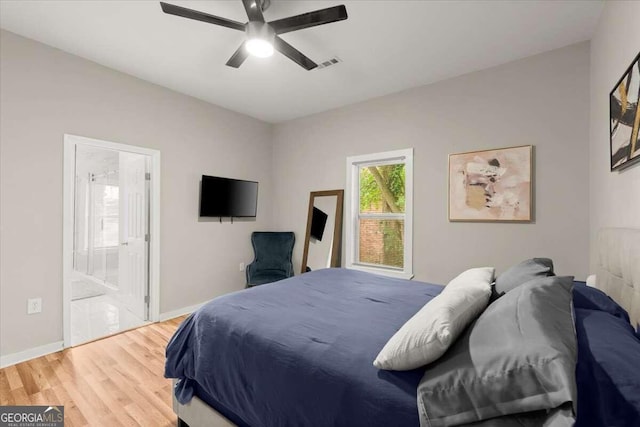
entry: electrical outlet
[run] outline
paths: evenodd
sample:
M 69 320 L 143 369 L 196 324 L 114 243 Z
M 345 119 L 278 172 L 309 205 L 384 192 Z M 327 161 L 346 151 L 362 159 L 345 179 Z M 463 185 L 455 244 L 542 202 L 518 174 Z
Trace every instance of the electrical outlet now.
M 33 314 L 40 313 L 42 310 L 42 299 L 40 298 L 35 298 L 31 299 L 28 299 L 28 303 L 27 312 L 29 314 Z
M 239 270 L 240 272 L 244 272 L 245 270 L 245 263 L 243 262 L 242 261 L 239 265 Z

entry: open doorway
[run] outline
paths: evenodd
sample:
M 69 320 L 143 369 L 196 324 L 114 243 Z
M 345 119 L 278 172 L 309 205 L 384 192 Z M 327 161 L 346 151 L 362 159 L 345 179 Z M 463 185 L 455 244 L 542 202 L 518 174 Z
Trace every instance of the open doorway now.
M 157 245 L 152 245 L 153 230 L 157 225 L 157 202 L 155 195 L 152 169 L 159 170 L 159 153 L 153 150 L 65 135 L 65 217 L 64 298 L 65 346 L 74 346 L 142 325 L 157 318 L 157 304 L 152 304 L 152 300 L 157 301 L 157 274 L 157 265 Z

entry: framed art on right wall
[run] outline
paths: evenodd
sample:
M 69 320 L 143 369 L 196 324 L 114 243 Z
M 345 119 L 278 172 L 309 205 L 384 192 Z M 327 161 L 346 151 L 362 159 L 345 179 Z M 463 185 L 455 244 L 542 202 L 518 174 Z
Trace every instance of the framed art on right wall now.
M 631 165 L 640 159 L 640 110 L 638 106 L 640 98 L 640 52 L 616 84 L 610 95 L 610 163 L 612 171 Z

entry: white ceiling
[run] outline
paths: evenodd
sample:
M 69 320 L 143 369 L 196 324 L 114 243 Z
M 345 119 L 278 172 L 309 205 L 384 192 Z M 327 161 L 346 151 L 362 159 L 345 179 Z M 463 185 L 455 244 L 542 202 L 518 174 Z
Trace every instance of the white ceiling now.
M 336 55 L 345 62 L 322 70 L 306 71 L 278 53 L 267 59 L 249 58 L 238 70 L 223 65 L 243 40 L 243 32 L 163 14 L 158 1 L 13 1 L 1 0 L 0 5 L 0 26 L 5 29 L 179 92 L 270 122 L 280 122 L 437 81 L 564 46 L 591 38 L 603 5 L 602 1 L 315 1 L 274 1 L 264 15 L 267 21 L 345 3 L 349 16 L 348 20 L 282 35 L 284 39 L 317 62 Z M 240 0 L 210 1 L 186 1 L 166 0 L 172 3 L 243 22 L 246 16 Z

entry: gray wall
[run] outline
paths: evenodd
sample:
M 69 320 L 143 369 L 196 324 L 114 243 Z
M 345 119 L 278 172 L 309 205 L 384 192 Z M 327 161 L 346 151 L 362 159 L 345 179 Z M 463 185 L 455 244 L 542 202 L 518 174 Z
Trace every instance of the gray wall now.
M 4 355 L 62 340 L 62 197 L 63 133 L 67 133 L 158 149 L 162 152 L 161 313 L 176 310 L 243 287 L 245 274 L 238 271 L 238 263 L 252 260 L 249 236 L 254 229 L 296 231 L 295 270 L 299 271 L 310 191 L 344 188 L 346 156 L 411 147 L 415 147 L 414 268 L 417 279 L 442 283 L 472 265 L 496 265 L 500 270 L 529 256 L 550 256 L 555 260 L 558 272 L 586 277 L 588 246 L 588 195 L 589 43 L 583 43 L 461 77 L 274 126 L 190 98 L 2 30 L 0 34 L 0 340 L 0 354 Z M 536 145 L 535 195 L 536 221 L 530 224 L 468 224 L 447 222 L 447 157 L 448 153 L 525 144 Z M 234 223 L 198 222 L 198 179 L 204 173 L 261 181 L 257 221 Z M 43 297 L 43 313 L 26 316 L 26 299 Z
M 591 271 L 595 273 L 597 248 L 596 236 L 599 229 L 603 227 L 629 227 L 640 228 L 640 162 L 621 172 L 610 172 L 609 135 L 609 93 L 640 50 L 640 2 L 606 2 L 595 34 L 591 42 L 590 141 L 590 158 L 589 177 L 590 199 Z
M 462 270 L 472 266 L 491 265 L 501 270 L 527 257 L 546 256 L 553 258 L 558 272 L 585 279 L 588 269 L 588 220 L 589 44 L 585 42 L 460 77 L 277 125 L 274 129 L 273 163 L 274 167 L 274 224 L 281 229 L 292 229 L 300 237 L 305 229 L 308 196 L 310 191 L 345 187 L 346 156 L 414 147 L 414 271 L 416 279 L 441 283 L 447 282 Z M 447 161 L 449 153 L 520 145 L 535 144 L 535 222 L 529 224 L 449 223 L 447 219 Z M 300 262 L 302 245 L 295 245 L 296 272 Z
M 0 34 L 0 228 L 0 354 L 5 355 L 62 340 L 62 195 L 63 135 L 67 133 L 156 149 L 162 152 L 161 259 L 161 313 L 200 303 L 218 295 L 243 288 L 245 274 L 238 271 L 238 263 L 252 260 L 250 233 L 256 229 L 267 229 L 271 222 L 271 125 L 191 98 L 112 70 L 2 30 Z M 236 223 L 198 222 L 198 184 L 201 173 L 257 180 L 260 184 L 257 220 Z M 43 312 L 35 315 L 26 315 L 26 300 L 34 297 L 43 297 Z

